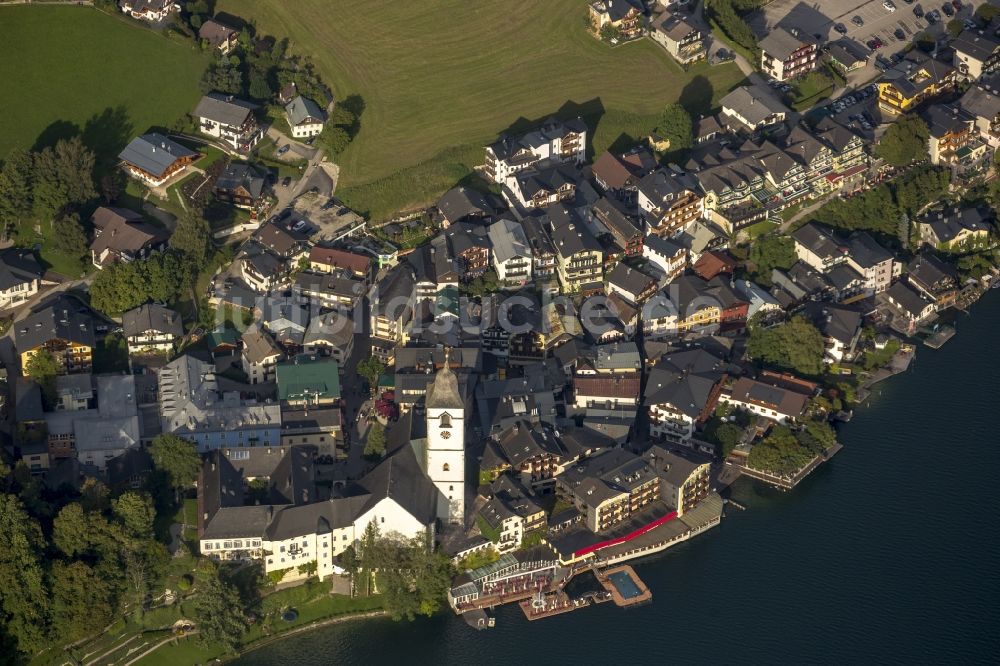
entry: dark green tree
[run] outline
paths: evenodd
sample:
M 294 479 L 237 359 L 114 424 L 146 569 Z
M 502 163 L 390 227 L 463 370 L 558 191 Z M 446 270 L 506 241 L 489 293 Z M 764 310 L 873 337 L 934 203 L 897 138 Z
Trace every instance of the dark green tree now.
M 24 373 L 37 383 L 41 389 L 44 401 L 50 408 L 54 406 L 57 398 L 56 389 L 56 377 L 59 373 L 59 364 L 52 352 L 47 349 L 43 348 L 34 353 L 28 360 L 24 369 Z
M 243 90 L 243 75 L 238 66 L 234 66 L 228 61 L 223 59 L 209 66 L 203 75 L 200 86 L 203 93 L 215 91 L 237 95 L 241 94 Z
M 129 534 L 133 537 L 139 539 L 150 539 L 153 534 L 153 527 L 156 515 L 152 499 L 147 493 L 130 491 L 124 493 L 114 500 L 113 507 L 113 513 L 122 523 Z
M 201 463 L 194 443 L 170 433 L 164 433 L 155 438 L 149 448 L 149 452 L 153 460 L 154 466 L 167 475 L 171 486 L 178 492 L 192 485 L 197 477 Z
M 194 212 L 190 212 L 178 219 L 176 228 L 170 239 L 170 247 L 179 252 L 195 266 L 200 267 L 207 260 L 211 246 L 211 231 L 208 223 L 201 215 Z
M 784 270 L 790 268 L 797 260 L 793 241 L 790 237 L 782 235 L 763 235 L 754 240 L 749 253 L 749 260 L 754 264 L 753 280 L 765 286 L 770 286 L 772 270 L 776 268 Z
M 16 496 L 4 493 L 0 498 L 0 579 L 3 583 L 0 587 L 0 615 L 5 626 L 5 633 L 17 641 L 17 650 L 24 655 L 30 655 L 44 647 L 49 625 L 50 604 L 41 557 L 46 549 L 40 526 L 26 513 L 24 506 Z
M 343 127 L 352 127 L 357 119 L 354 113 L 338 103 L 331 111 L 327 122 L 331 125 Z
M 97 196 L 94 181 L 95 155 L 84 145 L 78 136 L 67 139 L 59 140 L 54 147 L 47 147 L 34 155 L 34 185 L 33 196 L 35 212 L 43 217 L 52 218 L 68 208 L 84 204 Z
M 53 624 L 58 636 L 54 637 L 58 642 L 72 641 L 97 632 L 110 624 L 114 608 L 113 589 L 96 571 L 82 561 L 70 562 L 57 561 L 53 565 L 50 577 L 52 593 L 52 614 Z
M 361 377 L 365 379 L 372 391 L 376 389 L 379 378 L 385 369 L 385 366 L 377 357 L 371 356 L 358 363 L 357 372 Z
M 929 133 L 926 123 L 917 115 L 907 115 L 900 118 L 888 128 L 876 146 L 876 154 L 889 164 L 896 167 L 902 167 L 927 158 L 927 144 Z
M 680 151 L 688 149 L 693 145 L 693 123 L 690 115 L 680 103 L 672 103 L 667 106 L 662 113 L 657 129 L 659 134 L 669 139 L 671 151 Z
M 365 457 L 372 458 L 380 458 L 384 456 L 385 452 L 386 440 L 383 426 L 377 421 L 373 421 L 368 431 L 364 452 Z
M 765 364 L 811 376 L 816 376 L 822 374 L 825 349 L 823 337 L 815 327 L 803 317 L 793 317 L 790 321 L 770 328 L 755 327 L 751 330 L 747 346 L 747 353 L 752 359 L 761 361 Z
M 15 224 L 30 215 L 33 209 L 33 191 L 34 165 L 31 153 L 21 149 L 16 149 L 10 152 L 0 168 L 0 222 L 6 225 Z
M 193 603 L 192 609 L 198 632 L 199 643 L 211 646 L 221 646 L 228 652 L 234 652 L 247 627 L 246 621 L 239 593 L 235 587 L 219 578 L 217 571 L 207 579 Z
M 327 124 L 323 130 L 319 137 L 319 143 L 329 155 L 334 156 L 338 155 L 344 151 L 350 143 L 350 136 L 347 131 L 343 127 Z
M 53 239 L 53 245 L 58 251 L 67 256 L 77 260 L 80 270 L 84 270 L 89 252 L 87 237 L 77 213 L 63 214 L 55 220 L 54 227 L 55 231 Z

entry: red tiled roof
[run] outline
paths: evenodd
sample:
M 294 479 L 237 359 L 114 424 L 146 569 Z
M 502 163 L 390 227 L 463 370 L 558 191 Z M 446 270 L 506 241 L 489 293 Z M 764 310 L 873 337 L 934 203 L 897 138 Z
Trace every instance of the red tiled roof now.
M 352 253 L 337 249 L 317 247 L 314 246 L 310 251 L 309 258 L 309 262 L 328 265 L 338 268 L 347 268 L 359 274 L 366 274 L 371 262 L 371 258 L 366 256 Z
M 574 388 L 578 395 L 591 396 L 603 398 L 626 398 L 637 400 L 639 395 L 641 379 L 638 373 L 627 375 L 596 375 L 592 376 L 580 375 L 575 376 L 573 380 Z

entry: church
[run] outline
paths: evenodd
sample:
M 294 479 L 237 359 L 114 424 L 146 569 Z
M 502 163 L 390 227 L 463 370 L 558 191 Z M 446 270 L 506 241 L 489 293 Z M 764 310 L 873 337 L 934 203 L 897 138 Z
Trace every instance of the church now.
M 457 376 L 450 366 L 448 349 L 446 350 L 444 364 L 428 387 L 425 402 L 426 440 L 422 458 L 418 453 L 418 458 L 425 473 L 438 490 L 438 518 L 445 523 L 463 523 L 465 514 L 465 402 L 461 395 Z

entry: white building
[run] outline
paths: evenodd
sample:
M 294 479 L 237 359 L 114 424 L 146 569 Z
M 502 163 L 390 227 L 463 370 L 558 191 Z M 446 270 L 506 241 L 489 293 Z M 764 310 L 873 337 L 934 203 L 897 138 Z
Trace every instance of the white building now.
M 252 326 L 245 331 L 242 336 L 243 347 L 241 353 L 242 368 L 247 375 L 251 384 L 263 383 L 274 380 L 276 363 L 283 358 L 284 354 L 274 341 L 271 335 L 258 326 Z
M 579 118 L 570 121 L 562 122 L 552 118 L 539 128 L 519 137 L 502 136 L 496 143 L 486 147 L 485 175 L 496 184 L 504 184 L 510 176 L 543 162 L 550 163 L 563 163 L 572 162 L 579 165 L 586 161 L 587 125 Z
M 501 219 L 489 227 L 488 233 L 492 246 L 492 259 L 494 268 L 500 281 L 509 286 L 521 286 L 531 281 L 533 257 L 522 225 L 510 219 Z
M 290 128 L 293 138 L 307 138 L 319 135 L 322 131 L 327 118 L 326 114 L 321 107 L 312 100 L 299 95 L 289 102 L 285 107 L 286 119 Z
M 23 302 L 38 293 L 44 270 L 31 252 L 27 250 L 13 248 L 0 252 L 0 309 L 4 309 Z
M 198 128 L 201 133 L 219 139 L 238 151 L 247 152 L 255 146 L 263 136 L 263 129 L 258 125 L 254 113 L 256 105 L 223 93 L 213 92 L 204 96 L 191 114 L 198 123 Z
M 169 0 L 121 0 L 119 6 L 122 12 L 136 19 L 143 20 L 154 23 L 163 21 L 173 12 L 180 10 L 180 3 Z
M 183 325 L 180 315 L 176 312 L 158 304 L 146 304 L 122 314 L 122 327 L 127 342 L 129 354 L 136 354 L 144 352 L 152 352 L 170 353 L 183 335 Z
M 465 429 L 465 403 L 460 393 L 457 378 L 449 363 L 449 355 L 446 348 L 444 365 L 428 388 L 425 402 L 427 429 L 427 440 L 424 470 L 427 476 L 438 489 L 438 517 L 445 522 L 460 523 L 464 522 L 465 478 L 465 449 L 464 445 Z

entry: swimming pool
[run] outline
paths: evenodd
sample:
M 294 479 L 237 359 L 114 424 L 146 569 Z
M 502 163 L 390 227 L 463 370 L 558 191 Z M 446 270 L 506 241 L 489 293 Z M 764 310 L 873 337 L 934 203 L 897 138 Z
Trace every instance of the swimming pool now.
M 642 592 L 627 571 L 618 571 L 608 575 L 608 578 L 624 599 L 631 599 L 640 596 Z

